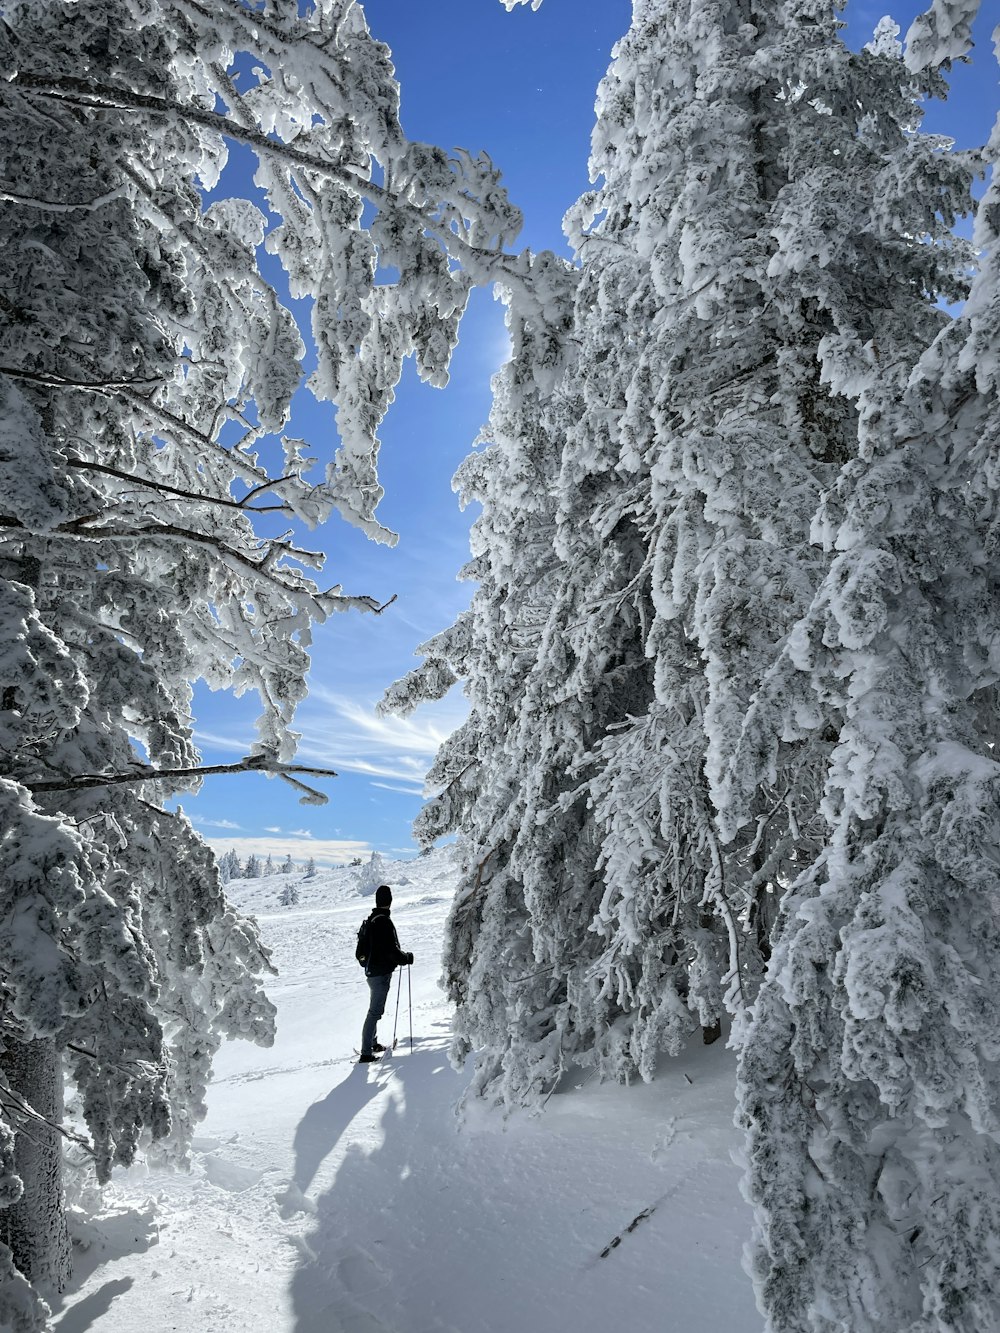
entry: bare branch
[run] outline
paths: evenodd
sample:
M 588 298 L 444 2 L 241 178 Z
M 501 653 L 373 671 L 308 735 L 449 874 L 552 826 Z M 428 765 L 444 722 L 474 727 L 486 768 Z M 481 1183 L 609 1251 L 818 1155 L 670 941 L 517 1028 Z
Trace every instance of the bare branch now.
M 253 487 L 241 500 L 190 491 L 172 486 L 161 480 L 139 476 L 99 463 L 77 458 L 66 458 L 67 466 L 80 470 L 97 472 L 158 491 L 197 501 L 241 510 L 249 507 L 249 501 L 257 495 L 275 487 L 285 481 L 293 479 L 293 473 Z M 285 502 L 279 505 L 263 506 L 253 506 L 253 512 L 261 513 L 282 512 L 293 512 L 292 507 Z
M 117 387 L 118 394 L 139 411 L 147 414 L 162 425 L 171 428 L 192 442 L 211 450 L 224 453 L 236 471 L 261 484 L 269 481 L 266 472 L 247 458 L 241 451 L 241 443 L 226 449 L 211 437 L 149 398 L 132 391 L 131 386 L 123 385 Z M 260 433 L 255 430 L 251 434 L 255 436 Z
M 273 568 L 275 560 L 281 555 L 286 555 L 304 564 L 319 568 L 322 564 L 322 553 L 304 551 L 285 541 L 271 540 L 264 541 L 264 555 L 257 560 L 218 539 L 211 534 L 167 524 L 153 523 L 137 528 L 87 527 L 102 516 L 93 514 L 81 516 L 44 533 L 46 540 L 67 537 L 95 541 L 144 541 L 154 537 L 182 541 L 213 549 L 226 561 L 246 570 L 289 595 L 306 596 L 324 615 L 330 608 L 323 603 L 332 596 L 343 602 L 356 602 L 379 614 L 395 600 L 396 595 L 385 604 L 379 606 L 370 596 L 346 597 L 338 591 L 323 593 L 282 578 Z M 0 526 L 23 530 L 23 524 L 15 518 L 0 517 Z
M 90 1142 L 81 1136 L 67 1129 L 59 1123 L 37 1111 L 5 1082 L 0 1084 L 0 1107 L 10 1116 L 11 1111 L 16 1116 L 34 1124 L 43 1124 L 66 1139 L 75 1143 L 92 1156 L 96 1155 Z
M 39 198 L 14 192 L 5 186 L 0 185 L 0 200 L 59 213 L 82 211 L 95 211 L 113 201 L 125 197 L 124 187 L 119 187 L 91 200 L 74 203 L 69 203 Z
M 137 385 L 159 384 L 159 380 L 150 379 L 128 380 L 103 379 L 97 380 L 80 380 L 50 372 L 36 371 L 7 366 L 0 366 L 0 374 L 17 379 L 21 379 L 51 387 L 61 387 L 78 389 L 101 393 L 111 393 L 126 388 L 132 388 Z
M 262 755 L 251 755 L 236 763 L 167 769 L 155 769 L 146 765 L 136 765 L 136 771 L 131 773 L 99 774 L 80 774 L 68 779 L 46 780 L 34 782 L 23 781 L 19 784 L 32 793 L 71 791 L 163 780 L 184 780 L 206 776 L 251 772 L 261 772 L 281 776 L 288 774 L 300 774 L 317 777 L 335 777 L 339 775 L 334 770 L 303 765 L 285 764 Z

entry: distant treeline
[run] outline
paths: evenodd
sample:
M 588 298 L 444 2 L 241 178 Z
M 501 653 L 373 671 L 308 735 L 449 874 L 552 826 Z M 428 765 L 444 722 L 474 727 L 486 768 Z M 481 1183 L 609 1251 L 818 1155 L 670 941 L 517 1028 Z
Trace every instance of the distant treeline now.
M 315 859 L 311 856 L 302 864 L 296 864 L 289 853 L 279 865 L 271 854 L 264 859 L 255 854 L 250 854 L 245 861 L 241 860 L 235 849 L 230 849 L 218 861 L 221 879 L 225 883 L 238 878 L 256 878 L 279 874 L 289 874 L 302 870 L 308 878 L 318 873 Z M 356 857 L 350 862 L 350 866 L 361 866 L 361 859 Z

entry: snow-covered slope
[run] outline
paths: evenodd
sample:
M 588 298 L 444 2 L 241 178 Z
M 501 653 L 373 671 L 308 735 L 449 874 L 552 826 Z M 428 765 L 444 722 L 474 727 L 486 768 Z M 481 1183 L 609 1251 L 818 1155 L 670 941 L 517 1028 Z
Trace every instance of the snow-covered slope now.
M 465 1082 L 447 1062 L 448 1009 L 436 984 L 442 930 L 454 877 L 448 851 L 388 866 L 400 943 L 415 953 L 412 981 L 413 1047 L 410 1051 L 407 979 L 403 973 L 396 1055 L 370 1067 L 353 1063 L 368 991 L 353 954 L 357 926 L 370 908 L 349 870 L 233 882 L 228 888 L 235 903 L 257 916 L 280 972 L 269 991 L 278 1008 L 278 1037 L 270 1051 L 235 1043 L 222 1050 L 190 1175 L 139 1167 L 116 1177 L 87 1251 L 77 1256 L 77 1282 L 53 1317 L 58 1333 L 242 1333 L 249 1329 L 270 1333 L 602 1333 L 624 1325 L 638 1333 L 757 1333 L 761 1326 L 739 1258 L 750 1217 L 739 1196 L 732 1111 L 733 1061 L 719 1046 L 669 1062 L 656 1084 L 628 1089 L 569 1078 L 540 1116 L 505 1119 L 476 1106 L 461 1125 L 454 1112 Z M 379 1036 L 391 1037 L 398 990 L 395 982 Z M 277 895 L 291 883 L 299 888 L 299 903 L 282 908 Z

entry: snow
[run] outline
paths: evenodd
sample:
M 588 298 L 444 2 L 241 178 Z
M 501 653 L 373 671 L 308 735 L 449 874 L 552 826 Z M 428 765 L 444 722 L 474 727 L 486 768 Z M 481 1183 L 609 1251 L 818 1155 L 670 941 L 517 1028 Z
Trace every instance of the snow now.
M 501 1333 L 516 1329 L 604 1333 L 626 1321 L 633 1330 L 671 1329 L 681 1333 L 757 1333 L 762 1324 L 739 1260 L 751 1217 L 739 1194 L 738 1135 L 732 1123 L 734 1061 L 720 1043 L 665 1062 L 656 1081 L 627 1088 L 569 1075 L 539 1116 L 504 1116 L 478 1103 L 455 1116 L 467 1079 L 447 1062 L 450 1014 L 436 980 L 444 923 L 457 873 L 448 848 L 414 861 L 385 863 L 401 947 L 412 950 L 413 1047 L 410 1051 L 406 976 L 394 983 L 379 1037 L 389 1038 L 400 992 L 398 1049 L 377 1065 L 354 1064 L 368 990 L 353 955 L 356 929 L 369 908 L 350 869 L 232 881 L 227 890 L 236 906 L 256 915 L 279 972 L 268 991 L 278 1010 L 277 1038 L 271 1050 L 234 1042 L 221 1049 L 188 1174 L 146 1164 L 116 1173 L 97 1218 L 81 1223 L 74 1284 L 53 1313 L 57 1333 L 227 1333 L 249 1327 L 269 1333 Z M 280 907 L 277 894 L 291 881 L 300 889 L 295 907 Z

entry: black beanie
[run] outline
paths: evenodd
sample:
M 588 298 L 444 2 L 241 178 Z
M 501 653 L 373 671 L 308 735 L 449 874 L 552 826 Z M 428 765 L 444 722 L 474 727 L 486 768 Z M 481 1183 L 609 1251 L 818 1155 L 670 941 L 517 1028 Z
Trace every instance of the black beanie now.
M 375 899 L 376 907 L 383 908 L 387 908 L 391 906 L 392 898 L 391 888 L 387 885 L 380 885 L 376 890 Z

